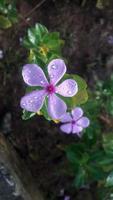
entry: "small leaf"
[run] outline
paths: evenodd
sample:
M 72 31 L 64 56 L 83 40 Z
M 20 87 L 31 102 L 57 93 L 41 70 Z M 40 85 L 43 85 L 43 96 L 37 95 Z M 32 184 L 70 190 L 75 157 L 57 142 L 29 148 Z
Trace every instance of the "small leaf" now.
M 28 29 L 28 33 L 26 38 L 25 38 L 23 42 L 25 47 L 29 48 L 27 49 L 35 48 L 35 50 L 38 50 L 38 48 L 42 42 L 43 41 L 43 37 L 46 36 L 44 35 L 48 33 L 48 31 L 45 26 L 44 26 L 40 24 L 36 24 L 34 28 L 32 28 Z
M 87 180 L 87 175 L 85 169 L 81 168 L 79 168 L 79 170 L 76 175 L 75 178 L 74 182 L 74 186 L 77 188 L 80 188 L 84 186 Z
M 109 187 L 113 186 L 113 170 L 108 176 L 106 180 L 106 186 Z
M 48 31 L 46 27 L 45 26 L 38 23 L 35 25 L 35 28 L 36 36 L 40 37 L 38 38 L 41 39 L 46 33 L 47 35 Z
M 106 153 L 110 155 L 113 155 L 113 133 L 108 133 L 110 134 L 103 135 L 103 147 Z
M 0 15 L 0 28 L 6 29 L 11 27 L 12 25 L 11 21 L 6 17 L 2 15 Z
M 28 37 L 30 42 L 35 45 L 36 43 L 36 37 L 34 32 L 33 29 L 28 29 Z
M 48 114 L 47 109 L 47 105 L 48 101 L 47 103 L 47 98 L 45 98 L 45 101 L 43 106 L 41 110 L 40 110 L 42 115 L 46 118 L 45 119 L 50 121 L 51 120 L 52 120 Z
M 56 52 L 56 50 L 59 51 L 61 47 L 62 45 L 63 47 L 64 41 L 60 39 L 59 34 L 58 32 L 51 32 L 53 33 L 49 33 L 45 35 L 43 39 L 43 43 L 47 45 L 47 46 L 50 50 L 54 49 L 53 50 L 55 49 Z
M 65 150 L 67 155 L 68 160 L 72 163 L 75 164 L 80 164 L 84 162 L 86 158 L 83 158 L 85 150 L 86 150 L 85 147 L 86 146 L 82 143 L 77 143 L 79 144 L 71 144 L 67 146 Z
M 105 177 L 106 179 L 106 173 L 101 169 L 103 168 L 93 165 L 89 165 L 88 168 L 89 166 L 88 173 L 88 174 L 90 181 L 94 182 L 92 181 L 99 181 L 104 179 Z
M 22 119 L 25 120 L 27 120 L 31 118 L 35 115 L 37 114 L 32 112 L 31 112 L 24 110 L 23 111 Z

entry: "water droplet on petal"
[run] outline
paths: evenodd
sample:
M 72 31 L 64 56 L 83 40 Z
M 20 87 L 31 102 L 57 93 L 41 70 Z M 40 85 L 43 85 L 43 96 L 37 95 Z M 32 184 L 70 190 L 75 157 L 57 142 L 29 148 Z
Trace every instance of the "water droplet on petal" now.
M 39 82 L 42 84 L 44 84 L 44 81 L 42 80 Z
M 35 95 L 34 99 L 38 99 L 37 95 L 36 97 Z
M 54 77 L 54 75 L 50 75 L 50 78 L 53 79 Z
M 73 93 L 70 91 L 66 92 L 70 95 Z
M 52 69 L 56 69 L 57 67 L 54 65 L 51 66 Z

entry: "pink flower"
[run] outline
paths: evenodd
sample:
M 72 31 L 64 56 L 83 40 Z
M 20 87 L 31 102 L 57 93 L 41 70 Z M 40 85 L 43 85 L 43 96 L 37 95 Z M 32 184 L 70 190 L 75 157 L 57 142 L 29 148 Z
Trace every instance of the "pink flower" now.
M 75 80 L 71 79 L 64 80 L 63 82 L 58 85 L 56 84 L 59 82 L 66 72 L 66 67 L 64 61 L 60 59 L 54 59 L 48 64 L 47 69 L 49 77 L 49 82 L 47 79 L 43 71 L 38 65 L 34 64 L 27 64 L 23 67 L 22 74 L 24 80 L 27 85 L 32 86 L 40 86 L 41 88 L 40 90 L 38 89 L 27 94 L 23 97 L 21 99 L 20 106 L 24 109 L 31 112 L 38 112 L 43 106 L 46 96 L 48 99 L 48 107 L 47 105 L 48 114 L 54 119 L 58 119 L 66 112 L 67 108 L 67 107 L 64 101 L 58 96 L 56 94 L 66 97 L 70 97 L 74 96 L 77 92 L 78 90 L 78 86 Z

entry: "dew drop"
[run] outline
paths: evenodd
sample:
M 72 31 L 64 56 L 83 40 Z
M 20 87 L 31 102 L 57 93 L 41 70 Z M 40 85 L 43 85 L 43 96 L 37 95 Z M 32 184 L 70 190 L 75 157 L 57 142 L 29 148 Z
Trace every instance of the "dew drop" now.
M 44 84 L 44 81 L 42 80 L 39 82 L 42 84 Z
M 51 76 L 49 77 L 53 79 L 54 77 L 54 75 L 49 75 Z
M 37 95 L 36 97 L 35 95 L 34 99 L 38 99 Z
M 73 93 L 70 91 L 66 92 L 70 95 Z
M 54 65 L 51 66 L 52 69 L 56 69 L 57 67 Z

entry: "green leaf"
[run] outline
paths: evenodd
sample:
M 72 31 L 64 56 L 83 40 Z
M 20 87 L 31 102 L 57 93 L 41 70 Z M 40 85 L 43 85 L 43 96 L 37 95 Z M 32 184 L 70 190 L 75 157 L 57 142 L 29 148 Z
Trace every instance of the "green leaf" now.
M 2 15 L 0 15 L 0 28 L 6 29 L 11 27 L 12 25 L 11 21 L 6 17 Z
M 84 168 L 79 168 L 79 170 L 76 175 L 74 181 L 74 183 L 73 183 L 76 188 L 80 188 L 84 186 L 86 184 L 87 176 L 86 172 Z
M 78 86 L 78 91 L 76 95 L 70 98 L 65 98 L 65 97 L 63 98 L 66 103 L 68 106 L 69 110 L 71 110 L 76 106 L 78 106 L 84 103 L 88 100 L 88 94 L 86 89 L 87 87 L 87 85 L 84 79 L 77 75 L 67 74 L 65 74 L 63 79 L 66 79 L 71 78 L 75 80 L 77 82 Z
M 48 33 L 48 31 L 46 27 L 45 26 L 38 23 L 35 25 L 36 36 L 38 36 L 40 40 L 41 40 L 41 39 L 44 35 Z
M 28 33 L 26 38 L 25 38 L 23 42 L 24 46 L 30 49 L 31 48 L 36 48 L 34 49 L 38 50 L 38 48 L 41 44 L 43 40 L 43 38 L 48 32 L 48 31 L 45 26 L 44 26 L 40 24 L 36 24 L 34 28 L 32 28 L 28 29 Z
M 59 34 L 58 32 L 52 32 L 54 33 L 49 33 L 45 35 L 43 39 L 43 43 L 47 45 L 47 47 L 51 50 L 55 50 L 55 52 L 58 51 L 60 51 L 61 47 L 62 45 L 63 47 L 64 41 L 60 39 Z
M 113 186 L 113 170 L 108 176 L 106 180 L 106 186 L 109 187 Z
M 28 29 L 28 37 L 30 42 L 34 45 L 36 45 L 36 37 L 34 31 L 34 29 Z
M 91 182 L 94 181 L 99 181 L 104 179 L 105 177 L 106 179 L 106 174 L 102 169 L 101 167 L 93 165 L 89 165 L 88 168 L 87 172 L 88 172 L 89 179 Z
M 110 134 L 103 135 L 103 147 L 106 153 L 113 156 L 113 133 L 108 133 Z
M 31 118 L 35 115 L 37 114 L 32 112 L 31 112 L 24 110 L 23 111 L 22 119 L 25 120 L 27 120 Z
M 67 146 L 65 150 L 67 155 L 68 160 L 72 163 L 74 164 L 79 163 L 79 164 L 83 163 L 84 158 L 83 158 L 85 150 L 86 150 L 85 144 L 81 143 L 77 144 L 71 144 Z
M 47 109 L 47 105 L 48 101 L 47 103 L 47 98 L 46 96 L 44 104 L 41 110 L 40 109 L 41 114 L 45 117 L 45 119 L 50 121 L 51 120 L 52 120 L 48 114 Z

